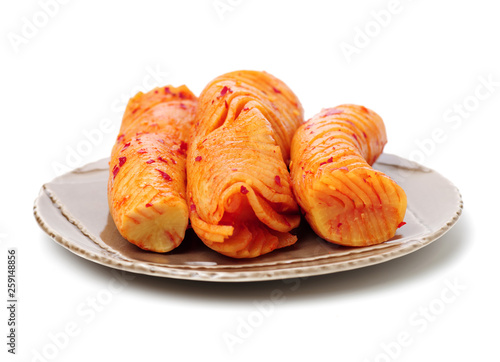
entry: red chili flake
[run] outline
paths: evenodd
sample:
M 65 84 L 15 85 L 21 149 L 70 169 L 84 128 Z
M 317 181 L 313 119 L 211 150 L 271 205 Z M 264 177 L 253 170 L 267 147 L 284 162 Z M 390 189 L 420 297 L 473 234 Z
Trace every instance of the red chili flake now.
M 169 87 L 164 87 L 165 94 L 172 94 L 172 92 L 171 92 Z
M 366 139 L 367 138 L 367 134 L 363 131 L 363 135 Z
M 156 94 L 158 94 L 158 90 L 157 89 L 153 92 Z
M 356 139 L 354 140 L 358 141 L 358 136 L 357 138 L 356 134 L 353 133 L 352 136 Z
M 113 169 L 113 179 L 115 178 L 120 169 L 116 164 Z
M 224 100 L 225 108 L 228 108 L 228 104 L 226 99 L 225 102 Z
M 144 206 L 147 208 L 154 206 L 150 203 L 148 203 Z
M 240 192 L 243 194 L 247 194 L 249 191 L 246 187 L 242 185 L 240 189 Z
M 162 139 L 158 139 L 158 143 L 159 142 L 163 144 L 165 144 L 165 141 Z
M 120 157 L 119 160 L 119 167 L 122 167 L 125 163 L 127 159 L 126 157 Z
M 117 138 L 118 139 L 115 141 L 120 142 L 124 139 L 125 135 L 124 134 L 120 134 Z
M 129 142 L 125 144 L 121 151 L 122 152 L 126 150 L 130 145 L 132 143 Z
M 243 111 L 247 111 L 250 109 L 248 107 L 244 107 L 243 110 Z
M 234 168 L 230 169 L 235 172 L 239 170 L 235 168 Z
M 195 158 L 195 162 L 196 161 L 198 162 L 202 160 L 202 156 L 198 156 Z
M 174 160 L 176 159 L 171 158 L 170 159 L 174 165 L 178 163 Z
M 151 159 L 145 162 L 148 164 L 150 164 L 155 162 L 155 160 Z
M 179 105 L 181 109 L 187 109 L 186 105 L 184 103 L 180 103 Z
M 212 99 L 211 104 L 215 103 L 214 102 L 214 99 Z
M 225 95 L 227 92 L 232 93 L 232 90 L 226 86 L 224 86 L 220 93 L 220 96 L 225 96 Z
M 275 183 L 279 186 L 281 186 L 281 180 L 280 176 L 276 175 L 274 179 Z
M 158 160 L 160 161 L 168 164 L 168 161 L 164 159 L 160 156 L 159 158 L 158 156 Z
M 134 108 L 136 109 L 133 109 L 131 113 L 134 114 L 136 113 L 139 108 Z
M 178 96 L 180 97 L 178 98 L 185 99 L 186 97 L 186 96 L 182 91 L 180 92 L 179 92 Z
M 342 224 L 340 221 L 337 225 L 337 228 L 339 228 L 343 225 Z
M 196 205 L 193 203 L 191 203 L 190 208 L 191 211 L 196 211 Z
M 406 222 L 402 221 L 404 222 L 399 223 L 397 227 L 398 228 L 400 228 L 406 224 Z
M 141 141 L 141 138 L 136 138 L 137 143 L 138 142 Z
M 177 152 L 181 154 L 185 154 L 188 148 L 188 144 L 183 141 L 182 140 L 179 148 L 177 151 Z
M 332 163 L 333 161 L 333 157 L 329 157 L 331 158 L 327 159 L 327 161 L 320 163 L 320 166 L 328 163 Z
M 137 153 L 142 154 L 146 153 L 148 152 L 144 149 L 141 149 L 137 151 Z
M 330 108 L 332 109 L 328 109 L 328 110 L 325 114 L 324 113 L 322 117 L 324 117 L 332 115 L 339 114 L 343 113 L 343 111 L 335 108 Z
M 282 92 L 278 89 L 274 87 L 273 88 L 274 92 L 276 93 L 280 93 Z
M 205 138 L 202 142 L 202 144 L 207 141 L 207 138 Z
M 172 181 L 172 179 L 168 174 L 161 170 L 157 169 L 156 169 L 161 175 L 164 179 L 168 181 Z

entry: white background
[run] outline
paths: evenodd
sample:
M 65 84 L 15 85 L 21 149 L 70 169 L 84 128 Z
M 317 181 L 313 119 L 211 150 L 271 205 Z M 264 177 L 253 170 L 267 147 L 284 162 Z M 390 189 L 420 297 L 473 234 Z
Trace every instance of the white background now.
M 72 1 L 30 1 L 2 2 L 0 9 L 1 186 L 0 191 L 1 275 L 6 275 L 6 248 L 18 247 L 19 316 L 18 355 L 7 354 L 7 312 L 0 302 L 1 361 L 169 361 L 174 360 L 255 361 L 259 360 L 302 361 L 498 361 L 499 313 L 498 280 L 500 247 L 498 237 L 498 138 L 500 110 L 500 9 L 492 0 L 458 1 L 314 1 L 214 0 Z M 206 83 L 218 75 L 237 69 L 265 70 L 284 80 L 299 96 L 308 119 L 323 107 L 349 102 L 365 105 L 382 115 L 390 138 L 385 151 L 416 160 L 454 181 L 464 197 L 464 213 L 454 228 L 438 241 L 411 255 L 368 268 L 302 280 L 299 285 L 280 281 L 239 284 L 222 284 L 182 281 L 126 274 L 126 286 L 91 313 L 90 300 L 106 294 L 114 277 L 109 268 L 86 261 L 59 246 L 41 231 L 32 214 L 32 206 L 42 184 L 56 177 L 62 166 L 72 168 L 108 156 L 116 135 L 125 101 L 156 73 L 161 84 L 187 84 L 197 95 Z M 255 303 L 268 303 L 275 288 L 285 295 L 247 336 L 241 334 L 241 324 L 260 313 Z M 92 131 L 102 135 L 89 150 L 82 145 Z M 223 337 L 231 334 L 242 338 L 231 350 Z M 491 89 L 481 88 L 478 101 L 476 93 L 482 79 L 491 81 Z M 75 328 L 78 334 L 65 339 L 61 334 L 67 328 Z M 6 301 L 6 280 L 0 278 L 1 299 Z M 460 117 L 453 111 L 467 106 Z M 449 291 L 450 283 L 458 286 L 454 294 Z M 352 46 L 350 56 L 341 49 Z M 397 340 L 406 332 L 406 343 Z

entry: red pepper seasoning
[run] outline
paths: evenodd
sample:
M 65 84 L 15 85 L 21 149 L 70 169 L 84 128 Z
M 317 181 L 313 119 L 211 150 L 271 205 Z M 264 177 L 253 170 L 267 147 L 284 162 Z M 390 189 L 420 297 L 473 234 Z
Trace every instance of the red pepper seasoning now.
M 280 176 L 276 175 L 274 179 L 275 183 L 279 186 L 281 186 L 281 181 Z
M 144 206 L 147 208 L 153 206 L 151 203 L 148 203 Z
M 164 159 L 160 156 L 159 158 L 158 156 L 158 160 L 164 163 L 167 163 L 168 165 L 168 161 Z
M 150 160 L 146 161 L 147 164 L 151 164 L 155 162 L 153 159 L 148 159 Z
M 116 164 L 113 169 L 113 179 L 115 178 L 119 171 L 119 168 Z
M 193 203 L 191 203 L 190 208 L 191 211 L 196 211 L 196 205 Z
M 146 153 L 148 152 L 144 149 L 141 149 L 137 151 L 137 153 L 142 154 Z
M 122 167 L 125 163 L 127 159 L 126 157 L 120 157 L 119 160 L 119 167 Z
M 332 163 L 333 161 L 333 157 L 329 157 L 331 158 L 327 159 L 327 161 L 320 163 L 320 167 L 321 166 L 328 163 Z
M 242 185 L 240 189 L 240 192 L 243 194 L 247 194 L 249 191 L 246 187 Z
M 165 94 L 172 94 L 172 92 L 171 92 L 169 87 L 164 87 Z
M 274 92 L 276 93 L 280 93 L 282 92 L 278 89 L 274 87 L 273 88 Z
M 172 178 L 165 172 L 161 170 L 157 169 L 156 169 L 160 174 L 166 181 L 172 181 Z
M 179 106 L 181 109 L 187 109 L 186 105 L 184 103 L 180 103 Z
M 198 156 L 195 158 L 195 162 L 196 161 L 198 162 L 202 160 L 202 156 Z
M 125 135 L 124 134 L 120 134 L 117 138 L 118 139 L 115 141 L 120 142 L 124 139 Z
M 122 152 L 126 150 L 130 145 L 132 143 L 129 142 L 125 144 L 121 151 Z
M 185 154 L 188 148 L 188 144 L 183 141 L 182 140 L 179 148 L 177 151 L 179 153 L 183 155 Z
M 232 93 L 232 90 L 226 86 L 224 86 L 220 93 L 220 96 L 225 96 L 228 92 L 231 93 Z
M 406 224 L 406 222 L 402 221 L 404 222 L 399 223 L 397 227 L 398 228 L 400 228 Z

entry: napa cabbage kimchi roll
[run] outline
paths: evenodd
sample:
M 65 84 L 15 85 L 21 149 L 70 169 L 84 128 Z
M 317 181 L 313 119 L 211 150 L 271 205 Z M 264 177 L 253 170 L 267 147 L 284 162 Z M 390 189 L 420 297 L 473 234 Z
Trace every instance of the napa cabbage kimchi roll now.
M 287 168 L 293 134 L 303 121 L 303 112 L 301 104 L 295 95 L 283 82 L 266 72 L 250 71 L 237 71 L 222 75 L 208 84 L 200 96 L 187 160 L 188 196 L 191 224 L 195 232 L 207 246 L 224 255 L 236 258 L 252 258 L 295 243 L 298 238 L 290 232 L 300 224 L 299 209 L 293 195 L 290 176 Z
M 351 246 L 367 246 L 387 241 L 395 235 L 397 228 L 403 224 L 407 203 L 406 194 L 400 186 L 385 174 L 371 167 L 381 153 L 387 141 L 384 123 L 376 113 L 362 106 L 348 104 L 323 110 L 300 127 L 293 138 L 290 167 L 295 196 L 307 220 L 316 233 L 322 238 L 333 243 Z
M 183 239 L 188 225 L 189 217 L 186 195 L 186 158 L 189 135 L 194 119 L 197 99 L 186 86 L 177 87 L 168 86 L 154 89 L 145 94 L 141 92 L 130 99 L 124 114 L 119 135 L 112 150 L 108 186 L 108 198 L 110 213 L 119 232 L 125 239 L 143 249 L 158 252 L 167 252 L 177 247 Z

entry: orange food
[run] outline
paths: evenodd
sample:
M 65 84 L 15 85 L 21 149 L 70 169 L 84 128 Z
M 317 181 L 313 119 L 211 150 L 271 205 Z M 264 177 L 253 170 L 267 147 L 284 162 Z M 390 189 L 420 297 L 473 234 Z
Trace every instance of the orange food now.
M 208 84 L 201 94 L 187 159 L 188 193 L 191 225 L 197 234 L 207 246 L 225 255 L 237 258 L 249 258 L 258 256 L 295 243 L 297 238 L 289 232 L 299 225 L 300 219 L 298 207 L 293 197 L 291 182 L 287 167 L 291 140 L 295 131 L 303 121 L 303 112 L 299 101 L 292 91 L 281 81 L 265 72 L 249 71 L 237 71 L 220 76 Z
M 143 249 L 158 252 L 167 252 L 178 246 L 183 239 L 188 224 L 189 216 L 186 200 L 186 155 L 190 129 L 193 123 L 197 99 L 186 86 L 176 88 L 172 87 L 157 88 L 145 94 L 141 92 L 129 100 L 122 122 L 119 136 L 112 150 L 108 188 L 108 198 L 110 213 L 120 234 L 127 240 Z
M 291 153 L 291 174 L 295 195 L 310 225 L 321 238 L 334 243 L 351 246 L 363 246 L 377 244 L 388 240 L 393 237 L 404 218 L 407 202 L 405 193 L 400 186 L 382 172 L 374 170 L 371 166 L 382 152 L 387 140 L 383 121 L 376 113 L 361 106 L 353 105 L 342 105 L 337 107 L 323 110 L 299 128 L 293 139 Z

